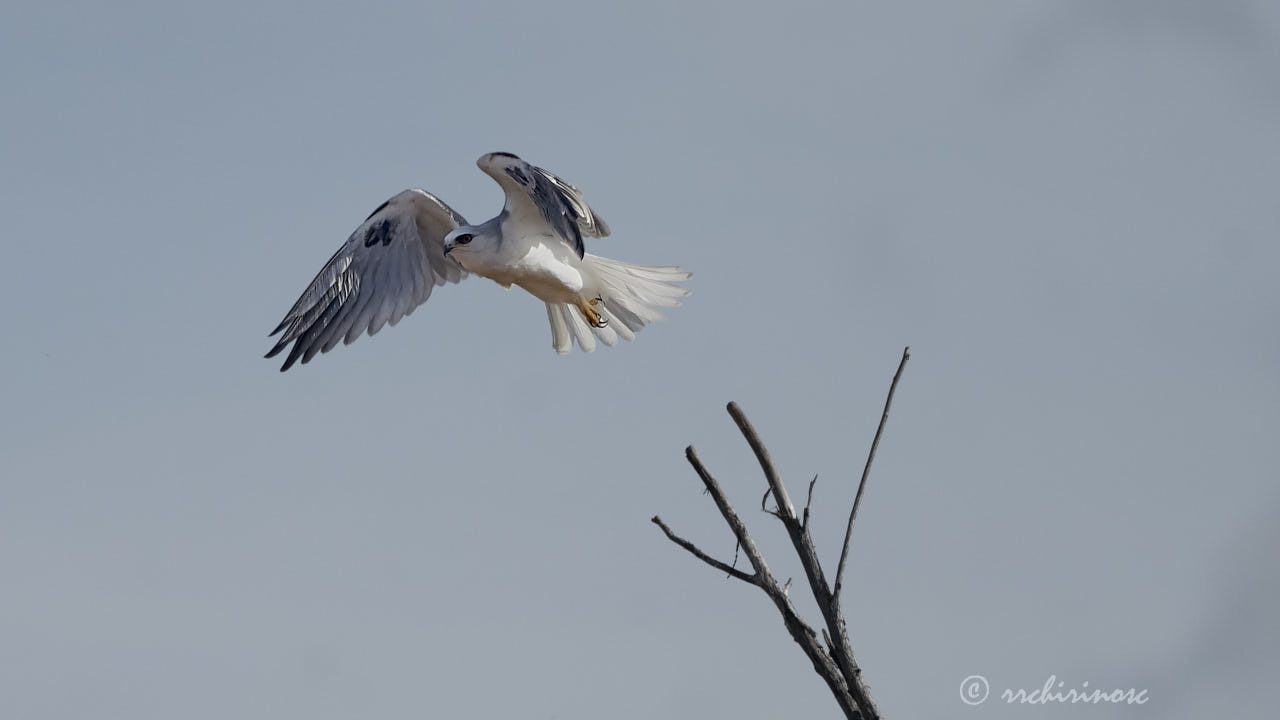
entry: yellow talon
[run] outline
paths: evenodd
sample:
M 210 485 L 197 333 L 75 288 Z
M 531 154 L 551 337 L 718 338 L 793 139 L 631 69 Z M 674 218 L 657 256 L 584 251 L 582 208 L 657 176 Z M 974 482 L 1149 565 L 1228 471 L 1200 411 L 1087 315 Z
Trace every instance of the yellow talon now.
M 595 310 L 595 306 L 603 301 L 600 297 L 588 299 L 579 297 L 576 305 L 587 321 L 590 325 L 596 328 L 604 328 L 607 324 L 607 319 L 602 316 L 599 312 Z

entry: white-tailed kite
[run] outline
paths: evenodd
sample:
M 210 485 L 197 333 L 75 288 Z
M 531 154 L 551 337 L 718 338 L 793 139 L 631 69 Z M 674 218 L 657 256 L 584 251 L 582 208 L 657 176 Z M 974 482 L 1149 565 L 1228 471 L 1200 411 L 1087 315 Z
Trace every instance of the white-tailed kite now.
M 273 357 L 294 343 L 280 371 L 332 349 L 340 340 L 348 345 L 366 331 L 372 337 L 386 324 L 394 325 L 428 299 L 434 286 L 458 282 L 470 273 L 488 277 L 507 289 L 516 284 L 545 303 L 555 351 L 562 354 L 570 351 L 574 340 L 585 353 L 594 350 L 597 339 L 612 347 L 619 337 L 629 340 L 646 324 L 663 318 L 658 308 L 676 306 L 689 290 L 676 284 L 693 276 L 677 267 L 636 266 L 585 253 L 583 237 L 607 237 L 611 229 L 585 202 L 580 191 L 560 178 L 509 153 L 497 152 L 483 155 L 476 164 L 502 187 L 507 201 L 498 216 L 474 226 L 435 196 L 420 189 L 405 190 L 380 205 L 355 231 L 318 274 L 271 335 L 283 334 L 265 357 Z

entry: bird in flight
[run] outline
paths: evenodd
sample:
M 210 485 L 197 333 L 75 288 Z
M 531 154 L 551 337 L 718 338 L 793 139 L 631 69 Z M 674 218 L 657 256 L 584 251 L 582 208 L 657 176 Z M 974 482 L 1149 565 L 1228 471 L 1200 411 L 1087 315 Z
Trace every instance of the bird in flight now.
M 333 349 L 340 340 L 347 345 L 367 331 L 371 337 L 386 324 L 394 325 L 428 299 L 434 287 L 459 281 L 471 274 L 487 277 L 507 289 L 516 284 L 545 303 L 555 351 L 567 354 L 575 341 L 585 353 L 595 349 L 597 339 L 612 347 L 620 337 L 630 341 L 643 326 L 664 317 L 659 308 L 677 306 L 690 291 L 677 284 L 693 276 L 677 267 L 637 266 L 586 253 L 583 237 L 601 238 L 610 235 L 609 227 L 586 203 L 578 189 L 553 174 L 504 151 L 481 156 L 476 164 L 500 185 L 507 199 L 500 214 L 475 226 L 435 196 L 420 189 L 407 189 L 384 202 L 357 228 L 322 269 L 270 335 L 282 334 L 265 357 L 272 358 L 293 344 L 280 371 Z

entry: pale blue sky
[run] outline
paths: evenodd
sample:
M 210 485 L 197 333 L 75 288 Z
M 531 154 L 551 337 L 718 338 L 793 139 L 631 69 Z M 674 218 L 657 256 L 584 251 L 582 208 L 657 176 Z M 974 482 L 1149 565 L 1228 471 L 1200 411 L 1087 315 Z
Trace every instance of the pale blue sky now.
M 755 508 L 764 482 L 722 406 L 736 399 L 757 425 L 794 492 L 818 472 L 816 534 L 830 564 L 889 378 L 904 344 L 914 349 L 854 539 L 848 623 L 872 691 L 887 717 L 1206 717 L 1226 707 L 1259 718 L 1278 670 L 1280 399 L 1280 242 L 1280 11 L 1261 0 L 1066 2 L 790 3 L 7 3 L 0 12 L 0 205 L 6 225 L 5 340 L 0 346 L 0 716 L 7 718 L 835 718 L 838 710 L 762 594 L 710 571 L 668 543 L 647 519 L 655 513 L 715 555 L 732 556 L 733 541 L 681 454 L 693 442 L 754 527 L 778 575 L 797 574 L 778 526 Z M 318 268 L 374 206 L 405 187 L 423 186 L 478 221 L 500 208 L 501 191 L 472 164 L 488 150 L 512 151 L 574 182 L 615 231 L 588 249 L 638 264 L 679 264 L 696 272 L 686 305 L 620 347 L 556 357 L 540 302 L 479 279 L 443 289 L 402 324 L 280 375 L 266 336 Z M 961 705 L 958 684 L 978 673 L 996 689 L 1040 686 L 1050 674 L 1077 684 L 1150 688 L 1144 711 Z

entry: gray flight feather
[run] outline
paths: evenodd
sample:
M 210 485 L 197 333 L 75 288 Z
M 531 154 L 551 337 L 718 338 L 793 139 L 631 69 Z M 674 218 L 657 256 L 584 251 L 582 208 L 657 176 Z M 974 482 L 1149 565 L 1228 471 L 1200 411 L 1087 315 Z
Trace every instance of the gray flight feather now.
M 386 324 L 394 325 L 428 299 L 434 286 L 457 282 L 467 275 L 458 263 L 443 252 L 443 240 L 451 230 L 467 223 L 463 217 L 432 194 L 416 189 L 402 192 L 378 207 L 353 233 L 316 276 L 271 335 L 283 334 L 265 357 L 272 358 L 294 343 L 280 371 L 288 370 L 297 360 L 307 364 L 317 353 L 329 352 L 340 341 L 349 344 L 365 332 L 374 335 Z

